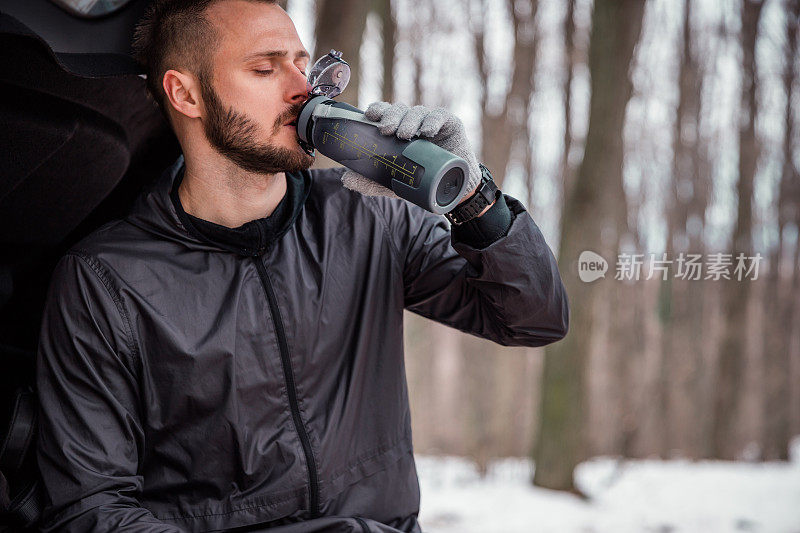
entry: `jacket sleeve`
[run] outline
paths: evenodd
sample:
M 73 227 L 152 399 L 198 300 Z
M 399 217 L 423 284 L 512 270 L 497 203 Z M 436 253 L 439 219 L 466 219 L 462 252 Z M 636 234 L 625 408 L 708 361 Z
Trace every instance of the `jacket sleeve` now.
M 520 202 L 507 195 L 503 195 L 512 216 L 511 224 L 506 233 L 481 249 L 460 241 L 452 234 L 444 217 L 430 213 L 415 205 L 405 201 L 382 199 L 391 233 L 403 266 L 403 283 L 406 309 L 468 333 L 508 346 L 542 346 L 563 338 L 567 334 L 569 315 L 567 297 L 554 257 L 540 230 Z
M 40 403 L 40 423 L 37 450 L 39 466 L 47 501 L 42 523 L 43 530 L 92 532 L 121 531 L 152 532 L 178 532 L 178 528 L 161 522 L 139 504 L 137 498 L 142 488 L 142 478 L 138 472 L 144 437 L 138 414 L 138 389 L 135 369 L 137 352 L 127 312 L 112 282 L 96 260 L 86 255 L 70 253 L 59 261 L 52 278 L 44 312 L 37 362 L 37 385 Z

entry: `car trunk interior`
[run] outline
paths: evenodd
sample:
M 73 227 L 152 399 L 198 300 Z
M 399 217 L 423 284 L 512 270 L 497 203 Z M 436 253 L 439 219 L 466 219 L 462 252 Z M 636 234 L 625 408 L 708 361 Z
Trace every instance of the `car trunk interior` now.
M 0 16 L 0 115 L 3 121 L 0 130 L 0 295 L 0 400 L 2 407 L 1 429 L 7 426 L 15 394 L 21 386 L 33 386 L 34 362 L 43 304 L 53 266 L 69 247 L 102 224 L 125 215 L 138 193 L 178 156 L 179 146 L 165 120 L 146 92 L 144 80 L 133 68 L 129 56 L 103 53 L 56 54 L 45 40 L 16 18 L 7 14 L 5 1 Z M 14 474 L 4 472 L 12 489 L 17 477 L 29 475 L 24 469 Z

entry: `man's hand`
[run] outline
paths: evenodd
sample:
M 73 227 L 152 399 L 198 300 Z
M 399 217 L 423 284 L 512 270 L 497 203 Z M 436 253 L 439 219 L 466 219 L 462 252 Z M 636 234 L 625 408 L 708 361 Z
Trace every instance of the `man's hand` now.
M 419 105 L 410 108 L 402 103 L 377 102 L 370 105 L 365 112 L 366 118 L 376 123 L 380 133 L 386 135 L 396 135 L 399 139 L 410 140 L 415 137 L 422 137 L 462 158 L 467 162 L 469 169 L 467 192 L 464 199 L 470 196 L 477 188 L 480 182 L 481 173 L 476 156 L 470 146 L 463 124 L 459 118 L 444 108 L 431 108 Z M 369 196 L 381 196 L 398 197 L 394 192 L 363 176 L 348 169 L 342 176 L 343 186 Z

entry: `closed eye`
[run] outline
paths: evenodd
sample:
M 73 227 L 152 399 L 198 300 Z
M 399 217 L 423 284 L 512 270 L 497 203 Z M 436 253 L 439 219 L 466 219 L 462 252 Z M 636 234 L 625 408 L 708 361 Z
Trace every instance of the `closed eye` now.
M 269 75 L 274 71 L 272 70 L 255 70 L 253 71 L 259 75 L 265 76 Z

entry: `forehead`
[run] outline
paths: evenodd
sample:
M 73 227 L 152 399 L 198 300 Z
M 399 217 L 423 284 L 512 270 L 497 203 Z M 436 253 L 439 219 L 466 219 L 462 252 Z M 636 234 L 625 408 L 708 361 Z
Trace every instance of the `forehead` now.
M 208 20 L 214 26 L 217 37 L 215 56 L 222 56 L 230 60 L 241 59 L 263 50 L 286 50 L 291 58 L 299 52 L 306 52 L 290 17 L 278 5 L 242 0 L 226 0 L 212 4 L 206 14 Z

